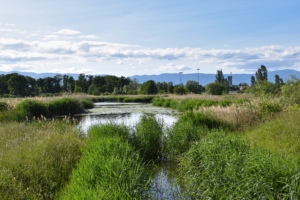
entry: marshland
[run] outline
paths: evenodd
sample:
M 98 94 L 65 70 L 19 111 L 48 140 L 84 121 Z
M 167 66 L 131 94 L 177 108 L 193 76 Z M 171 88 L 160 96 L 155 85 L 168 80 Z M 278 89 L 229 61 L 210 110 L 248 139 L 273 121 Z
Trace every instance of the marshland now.
M 245 91 L 237 94 L 227 94 L 224 89 L 221 95 L 209 94 L 209 87 L 204 94 L 193 94 L 182 86 L 186 94 L 167 93 L 159 94 L 114 94 L 90 95 L 81 93 L 56 96 L 14 97 L 0 98 L 0 199 L 7 199 L 300 199 L 300 111 L 299 80 L 294 78 L 278 86 L 265 80 L 259 80 Z

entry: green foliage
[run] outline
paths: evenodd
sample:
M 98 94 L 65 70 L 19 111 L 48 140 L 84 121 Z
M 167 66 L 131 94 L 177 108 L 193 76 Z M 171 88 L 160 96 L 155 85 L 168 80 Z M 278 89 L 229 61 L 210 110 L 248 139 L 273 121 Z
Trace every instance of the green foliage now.
M 270 119 L 256 128 L 252 130 L 246 131 L 245 135 L 249 138 L 249 140 L 259 148 L 265 148 L 280 154 L 286 154 L 292 157 L 299 157 L 300 145 L 299 139 L 300 137 L 300 128 L 299 124 L 300 118 L 300 110 L 299 108 L 295 110 L 290 110 L 287 112 L 281 112 L 275 115 Z
M 118 127 L 118 125 L 110 124 L 95 127 L 91 129 L 90 128 L 88 145 L 84 152 L 79 164 L 72 174 L 70 183 L 64 190 L 59 197 L 59 199 L 143 199 L 147 198 L 146 190 L 147 188 L 147 180 L 143 166 L 138 154 L 122 137 L 130 133 L 122 127 Z
M 49 112 L 47 104 L 44 103 L 39 101 L 33 100 L 24 100 L 16 106 L 16 110 L 20 112 L 23 117 L 23 120 L 26 116 L 27 117 L 30 119 L 34 117 L 37 118 L 41 118 L 41 116 L 47 117 L 48 115 L 49 117 Z
M 175 109 L 179 111 L 190 111 L 197 110 L 202 107 L 218 106 L 225 107 L 229 106 L 233 103 L 230 101 L 226 100 L 218 101 L 214 100 L 196 99 L 191 99 L 187 98 L 180 100 L 176 100 L 160 98 L 154 98 L 153 102 L 151 103 L 155 106 L 159 106 L 171 108 Z
M 210 134 L 204 139 L 193 145 L 188 153 L 186 153 L 180 163 L 180 182 L 184 198 L 189 199 L 296 199 L 300 198 L 300 171 L 297 163 L 280 156 L 265 151 L 251 150 L 249 142 L 238 138 L 235 136 L 227 136 L 223 133 L 214 132 Z
M 3 102 L 0 102 L 0 112 L 6 111 L 10 109 L 10 107 L 7 103 Z
M 255 85 L 248 89 L 250 90 L 247 90 L 251 93 L 255 94 L 256 96 L 269 95 L 274 95 L 276 91 L 276 89 L 275 84 L 272 83 L 268 81 L 262 81 L 255 83 Z
M 84 108 L 82 104 L 79 100 L 70 98 L 61 98 L 63 99 L 58 99 L 50 102 L 49 105 L 49 111 L 51 116 L 55 116 L 70 115 L 82 113 L 84 110 Z
M 189 149 L 194 142 L 198 141 L 206 135 L 209 131 L 207 128 L 201 125 L 197 124 L 193 118 L 190 114 L 186 114 L 177 121 L 172 130 L 169 131 L 166 142 L 166 147 L 165 149 L 167 157 L 172 160 L 179 156 L 183 153 L 189 150 Z M 187 117 L 185 116 L 190 115 Z
M 196 94 L 201 94 L 202 90 L 203 90 L 201 85 L 199 85 L 199 83 L 195 81 L 191 80 L 187 81 L 185 86 L 187 89 L 189 91 Z
M 89 109 L 94 108 L 94 105 L 92 100 L 90 99 L 86 99 L 88 98 L 84 99 L 81 99 L 80 101 L 82 104 L 84 108 L 85 109 Z
M 70 174 L 81 156 L 81 149 L 84 145 L 83 141 L 72 126 L 58 122 L 36 122 L 28 124 L 11 122 L 1 124 L 0 131 L 0 147 L 1 151 L 0 156 L 0 199 L 54 199 L 55 195 L 68 183 Z
M 142 84 L 141 89 L 141 93 L 144 94 L 156 94 L 158 93 L 158 89 L 155 82 L 153 80 L 150 80 L 146 81 L 146 82 Z
M 300 106 L 300 80 L 295 77 L 291 77 L 291 79 L 287 81 L 285 85 L 281 87 L 281 94 L 284 99 L 285 103 L 290 104 L 299 104 Z
M 226 88 L 223 84 L 216 82 L 212 83 L 211 83 L 207 85 L 206 86 L 206 92 L 207 94 L 216 95 L 221 95 L 226 92 Z
M 178 95 L 183 95 L 187 94 L 187 90 L 184 86 L 180 85 L 178 85 L 174 87 L 173 92 L 174 93 Z
M 271 115 L 273 113 L 277 113 L 282 111 L 283 109 L 282 110 L 282 105 L 278 103 L 274 102 L 266 101 L 262 102 L 260 102 L 259 105 L 259 109 L 260 113 L 266 116 L 267 115 Z
M 136 130 L 133 134 L 133 144 L 140 153 L 142 157 L 146 160 L 156 160 L 160 158 L 161 158 L 162 152 L 162 142 L 163 138 L 162 123 L 157 121 L 154 116 L 150 115 L 143 115 L 141 118 L 140 122 L 136 125 Z

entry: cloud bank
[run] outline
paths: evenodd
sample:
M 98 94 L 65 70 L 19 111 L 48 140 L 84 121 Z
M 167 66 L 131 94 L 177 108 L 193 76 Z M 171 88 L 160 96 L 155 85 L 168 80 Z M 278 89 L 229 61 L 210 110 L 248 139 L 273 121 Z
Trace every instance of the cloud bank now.
M 104 42 L 94 35 L 84 35 L 79 31 L 68 29 L 63 29 L 46 35 L 41 35 L 33 39 L 26 37 L 28 39 L 19 39 L 4 37 L 0 38 L 0 70 L 14 70 L 18 67 L 33 71 L 47 65 L 55 65 L 59 68 L 76 63 L 77 66 L 83 66 L 89 63 L 94 63 L 101 67 L 101 63 L 114 63 L 115 66 L 135 65 L 135 68 L 148 66 L 152 73 L 159 73 L 185 71 L 187 72 L 199 68 L 209 70 L 211 69 L 213 74 L 216 69 L 223 69 L 237 73 L 253 73 L 262 64 L 266 66 L 269 70 L 288 69 L 300 70 L 300 46 L 289 47 L 285 46 L 264 46 L 255 48 L 233 49 L 212 49 L 192 48 L 188 47 L 182 48 L 146 48 L 136 45 Z M 135 71 L 130 72 L 133 76 Z M 65 68 L 74 70 L 76 68 Z M 63 74 L 63 69 L 59 71 Z

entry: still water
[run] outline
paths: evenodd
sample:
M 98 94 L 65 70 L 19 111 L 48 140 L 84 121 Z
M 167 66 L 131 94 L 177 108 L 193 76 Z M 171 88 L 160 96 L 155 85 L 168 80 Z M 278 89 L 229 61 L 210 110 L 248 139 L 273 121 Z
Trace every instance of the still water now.
M 144 114 L 150 114 L 154 115 L 157 120 L 163 123 L 165 129 L 174 125 L 178 119 L 178 114 L 176 111 L 164 108 L 159 107 L 155 107 L 150 104 L 132 103 L 106 102 L 102 102 L 98 103 L 95 103 L 95 108 L 88 110 L 88 114 L 80 115 L 79 118 L 79 122 L 78 127 L 84 134 L 88 134 L 89 128 L 97 124 L 114 123 L 119 124 L 123 124 L 131 128 L 134 128 Z M 149 192 L 154 199 L 180 199 L 179 194 L 180 188 L 174 184 L 174 179 L 171 174 L 171 167 L 165 163 L 153 170 L 154 172 L 150 183 L 151 187 Z

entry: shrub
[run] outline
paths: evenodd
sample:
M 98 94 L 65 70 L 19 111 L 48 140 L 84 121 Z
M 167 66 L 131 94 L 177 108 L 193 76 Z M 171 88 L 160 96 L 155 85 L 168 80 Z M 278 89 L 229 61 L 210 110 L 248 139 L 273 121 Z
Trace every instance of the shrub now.
M 80 100 L 84 108 L 85 109 L 89 109 L 94 108 L 94 105 L 92 100 L 90 99 L 83 99 L 81 100 Z
M 206 86 L 206 92 L 207 94 L 216 95 L 221 95 L 226 91 L 226 87 L 220 83 L 214 82 L 215 83 L 211 83 Z
M 0 112 L 6 111 L 10 109 L 8 108 L 10 108 L 8 104 L 4 102 L 0 102 Z
M 25 100 L 21 102 L 16 106 L 16 110 L 18 110 L 24 118 L 25 117 L 32 118 L 34 117 L 39 118 L 42 116 L 43 116 L 47 117 L 49 114 L 48 106 L 45 103 L 34 100 Z
M 264 115 L 268 115 L 273 113 L 277 113 L 282 111 L 282 105 L 278 104 L 280 103 L 270 102 L 262 102 L 260 103 L 259 104 L 259 109 L 260 113 Z
M 82 113 L 84 110 L 84 108 L 82 104 L 79 100 L 70 98 L 61 98 L 63 99 L 58 99 L 50 102 L 49 105 L 49 111 L 51 115 L 51 116 L 55 116 L 70 115 Z

